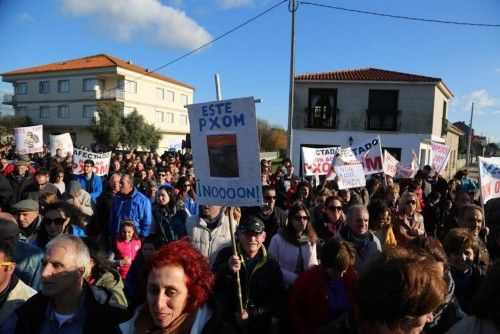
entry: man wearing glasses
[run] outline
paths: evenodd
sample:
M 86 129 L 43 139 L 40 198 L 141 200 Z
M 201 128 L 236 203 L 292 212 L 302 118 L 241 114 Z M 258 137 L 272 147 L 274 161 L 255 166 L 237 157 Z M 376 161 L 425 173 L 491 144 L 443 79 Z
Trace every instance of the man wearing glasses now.
M 81 188 L 87 191 L 91 196 L 92 204 L 96 204 L 97 199 L 102 192 L 103 191 L 102 186 L 102 182 L 101 177 L 94 173 L 94 161 L 89 159 L 84 161 L 84 173 L 76 176 L 76 180 L 80 183 Z
M 15 328 L 15 319 L 12 315 L 14 311 L 37 292 L 19 279 L 14 272 L 16 266 L 15 259 L 15 251 L 9 243 L 0 240 L 0 333 L 13 333 Z

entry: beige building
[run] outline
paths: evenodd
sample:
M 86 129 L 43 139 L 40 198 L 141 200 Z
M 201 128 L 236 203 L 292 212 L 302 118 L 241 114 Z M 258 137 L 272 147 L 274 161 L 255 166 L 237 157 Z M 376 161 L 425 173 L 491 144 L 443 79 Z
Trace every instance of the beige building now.
M 460 137 L 466 134 L 457 127 L 452 124 L 448 124 L 448 131 L 446 137 L 445 144 L 451 147 L 451 151 L 446 168 L 443 174 L 446 179 L 451 179 L 457 171 L 465 165 L 465 161 L 462 159 L 458 159 L 458 150 Z
M 99 103 L 113 101 L 121 104 L 125 115 L 136 109 L 148 123 L 153 124 L 163 135 L 157 151 L 161 153 L 173 146 L 177 146 L 189 131 L 189 123 L 186 105 L 193 102 L 194 87 L 136 65 L 130 61 L 126 61 L 104 54 L 92 56 L 2 73 L 3 81 L 14 84 L 14 95 L 4 95 L 4 102 L 13 105 L 16 115 L 30 116 L 34 124 L 42 124 L 44 128 L 44 141 L 48 142 L 48 135 L 70 132 L 75 144 L 89 146 L 95 142 L 88 129 L 89 122 L 96 114 L 96 109 Z
M 296 75 L 295 80 L 293 130 L 292 150 L 293 154 L 293 164 L 301 165 L 301 147 L 352 146 L 363 143 L 380 135 L 382 147 L 403 163 L 411 163 L 412 149 L 419 157 L 420 167 L 430 163 L 431 140 L 444 144 L 448 128 L 447 116 L 449 99 L 454 96 L 442 79 L 437 78 L 378 69 L 368 68 L 342 71 Z

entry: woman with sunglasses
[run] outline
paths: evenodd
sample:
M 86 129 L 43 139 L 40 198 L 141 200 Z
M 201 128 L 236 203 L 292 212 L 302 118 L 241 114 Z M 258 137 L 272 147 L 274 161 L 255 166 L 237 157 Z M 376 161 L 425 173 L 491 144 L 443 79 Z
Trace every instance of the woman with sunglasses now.
M 199 214 L 199 209 L 198 204 L 197 206 L 195 202 L 196 196 L 195 191 L 192 183 L 187 176 L 181 176 L 178 181 L 176 185 L 178 201 L 177 204 L 178 209 L 183 209 L 187 212 L 189 216 L 193 216 Z
M 406 192 L 401 195 L 398 214 L 396 214 L 393 220 L 393 228 L 397 243 L 403 245 L 407 243 L 416 237 L 425 235 L 424 219 L 420 213 L 420 205 L 418 199 L 417 194 L 412 192 Z
M 81 225 L 77 210 L 71 204 L 64 202 L 57 202 L 48 205 L 44 208 L 42 221 L 36 237 L 32 243 L 37 246 L 45 250 L 45 247 L 48 242 L 55 237 L 62 234 L 71 234 L 80 237 L 86 236 L 84 229 Z
M 312 225 L 311 216 L 307 208 L 303 203 L 297 202 L 289 209 L 288 218 L 288 224 L 272 237 L 269 248 L 269 254 L 279 262 L 287 286 L 291 286 L 297 278 L 299 274 L 318 264 L 316 249 L 317 236 Z
M 342 207 L 342 203 L 340 197 L 336 196 L 330 196 L 326 198 L 324 208 L 324 212 L 319 219 L 313 222 L 313 226 L 318 236 L 318 244 L 321 245 L 325 243 L 330 239 L 336 236 L 339 231 L 345 224 L 345 216 Z

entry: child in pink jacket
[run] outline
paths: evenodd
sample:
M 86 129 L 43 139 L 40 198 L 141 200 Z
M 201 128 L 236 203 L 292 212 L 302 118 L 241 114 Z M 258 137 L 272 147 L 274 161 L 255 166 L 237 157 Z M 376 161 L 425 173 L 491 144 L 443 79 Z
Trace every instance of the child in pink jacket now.
M 135 224 L 131 219 L 126 219 L 121 222 L 120 228 L 120 234 L 116 236 L 115 241 L 115 251 L 116 249 L 115 258 L 115 263 L 117 264 L 118 268 L 117 268 L 124 281 L 130 268 L 132 262 L 137 255 L 140 250 L 141 246 L 141 241 L 137 233 Z

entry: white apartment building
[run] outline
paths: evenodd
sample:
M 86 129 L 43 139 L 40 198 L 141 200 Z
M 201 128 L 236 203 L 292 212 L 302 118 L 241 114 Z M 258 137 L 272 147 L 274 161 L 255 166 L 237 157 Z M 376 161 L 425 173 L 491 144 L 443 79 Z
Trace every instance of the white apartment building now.
M 295 80 L 292 151 L 292 161 L 297 166 L 301 166 L 301 147 L 349 146 L 363 143 L 367 139 L 380 135 L 383 149 L 387 149 L 391 154 L 404 163 L 410 163 L 413 149 L 418 156 L 421 167 L 430 162 L 431 140 L 444 144 L 448 128 L 447 116 L 449 99 L 453 97 L 452 93 L 441 79 L 430 77 L 371 68 L 296 75 Z
M 89 146 L 95 142 L 88 128 L 90 121 L 95 116 L 98 103 L 114 101 L 121 104 L 125 115 L 136 109 L 148 123 L 152 124 L 163 134 L 157 151 L 161 153 L 182 140 L 189 131 L 189 123 L 186 105 L 193 102 L 194 87 L 136 65 L 131 62 L 104 54 L 96 55 L 2 73 L 2 81 L 14 84 L 14 95 L 4 95 L 4 103 L 13 105 L 16 115 L 29 116 L 34 124 L 42 124 L 44 128 L 44 141 L 48 142 L 48 134 L 70 133 L 75 144 Z

